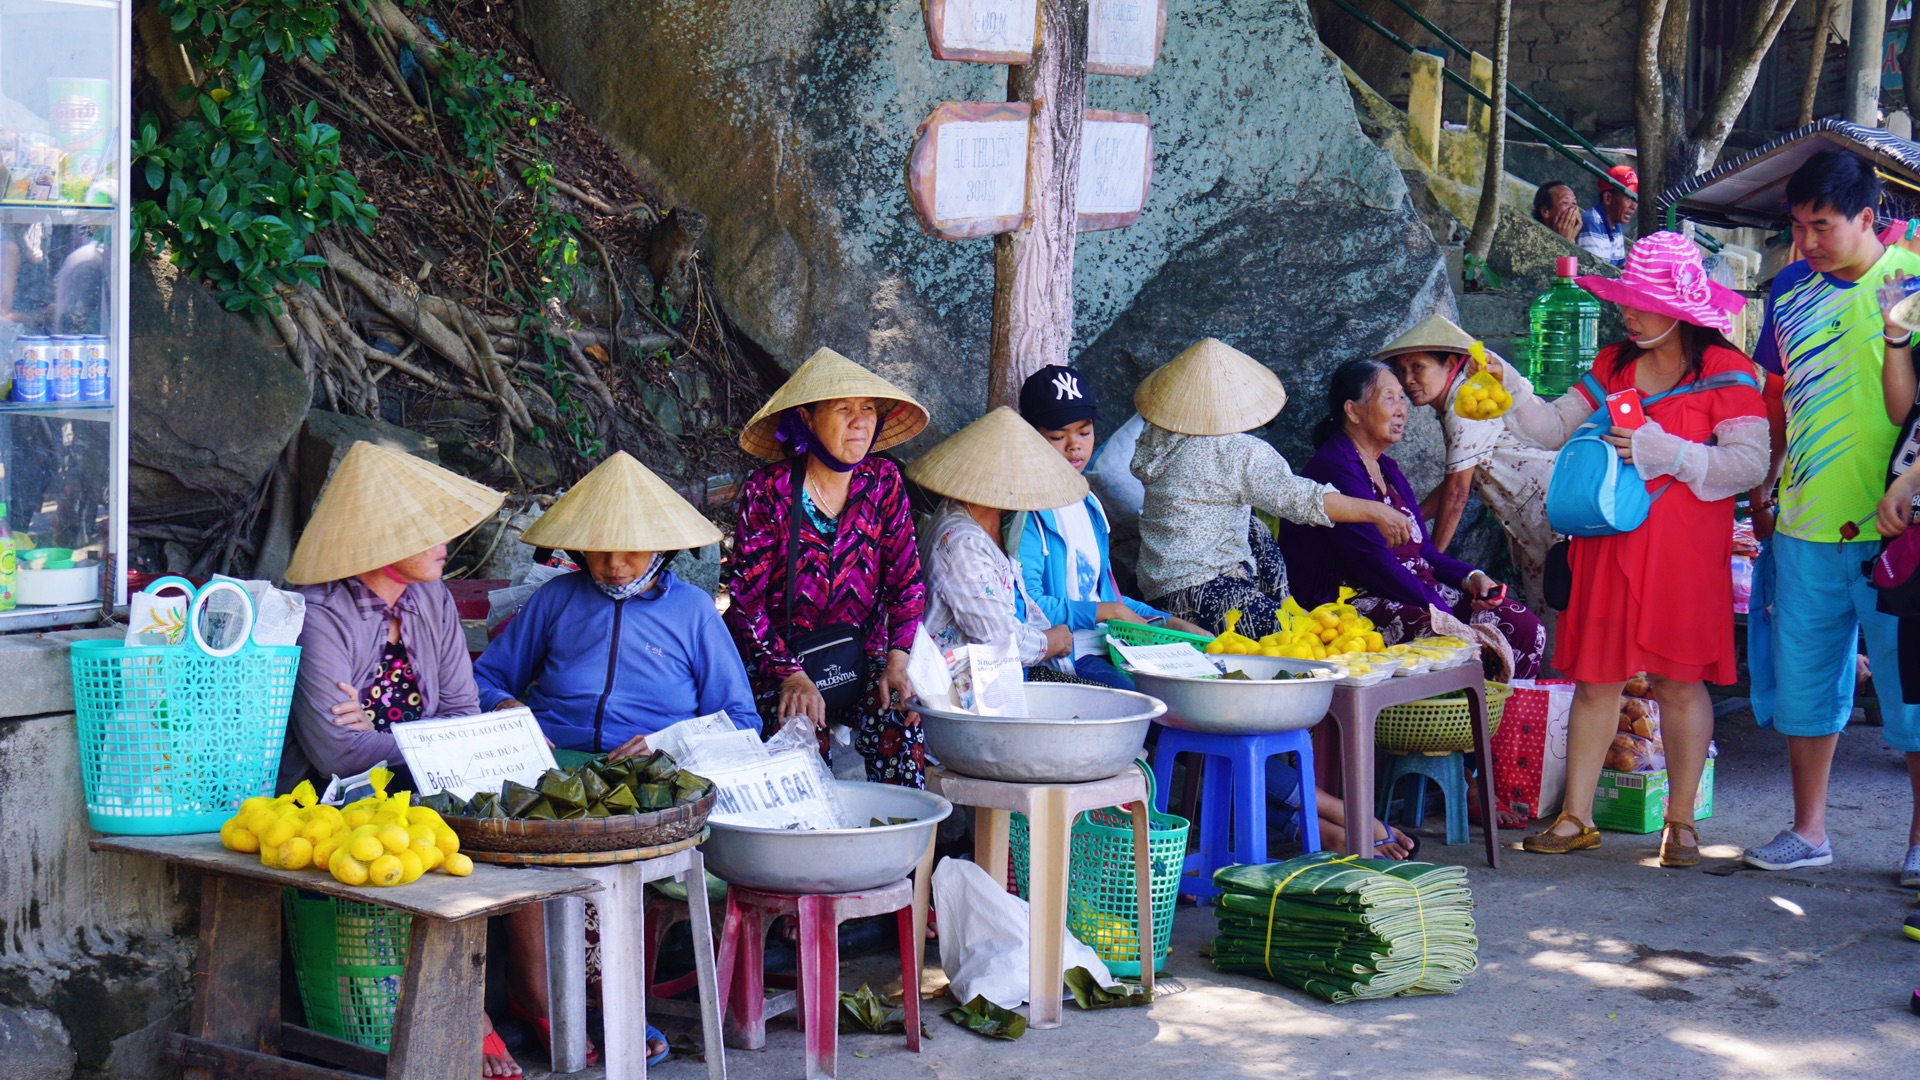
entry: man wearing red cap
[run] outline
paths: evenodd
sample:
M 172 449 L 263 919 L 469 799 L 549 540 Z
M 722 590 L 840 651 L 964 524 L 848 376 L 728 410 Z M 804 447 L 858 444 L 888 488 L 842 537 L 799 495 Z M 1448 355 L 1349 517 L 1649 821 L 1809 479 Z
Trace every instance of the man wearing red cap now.
M 1584 212 L 1577 244 L 1596 257 L 1618 267 L 1624 264 L 1629 244 L 1626 233 L 1626 225 L 1637 212 L 1638 173 L 1631 167 L 1619 164 L 1607 170 L 1607 176 L 1625 186 L 1628 193 L 1623 193 L 1611 183 L 1601 183 L 1598 203 Z

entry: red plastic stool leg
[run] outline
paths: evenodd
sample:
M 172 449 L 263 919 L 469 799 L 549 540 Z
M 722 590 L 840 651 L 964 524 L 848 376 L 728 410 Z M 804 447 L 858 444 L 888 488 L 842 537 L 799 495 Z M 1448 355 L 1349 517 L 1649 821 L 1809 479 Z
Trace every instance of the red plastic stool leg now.
M 918 1054 L 921 1050 L 920 1007 L 920 979 L 921 975 L 915 914 L 914 909 L 910 906 L 901 909 L 896 913 L 899 935 L 899 947 L 903 984 L 902 997 L 908 1049 Z
M 722 984 L 728 988 L 724 1001 L 730 1042 L 744 1049 L 759 1049 L 765 1046 L 765 998 L 764 967 L 765 927 L 764 912 L 754 907 L 740 904 L 730 895 L 726 928 L 723 934 L 721 965 L 727 976 Z
M 805 1024 L 805 1037 L 808 1080 L 820 1077 L 835 1077 L 837 1068 L 838 953 L 838 906 L 831 897 L 802 895 L 798 898 L 800 939 L 800 993 Z

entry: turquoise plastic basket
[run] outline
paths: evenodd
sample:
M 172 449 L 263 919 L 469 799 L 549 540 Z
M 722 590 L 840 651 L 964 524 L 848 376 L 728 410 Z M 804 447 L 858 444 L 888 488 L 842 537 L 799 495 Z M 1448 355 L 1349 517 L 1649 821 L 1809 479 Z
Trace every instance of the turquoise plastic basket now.
M 247 797 L 273 794 L 290 712 L 300 654 L 298 646 L 248 646 L 230 657 L 214 658 L 189 642 L 173 646 L 131 646 L 103 640 L 73 642 L 71 660 L 84 789 L 91 827 L 99 832 L 130 835 L 171 835 L 217 831 Z
M 291 888 L 283 890 L 284 910 L 296 981 L 310 1030 L 382 1051 L 388 1051 L 409 949 L 412 915 L 395 909 Z
M 1071 829 L 1068 907 L 1068 931 L 1099 954 L 1113 975 L 1134 978 L 1141 974 L 1131 812 L 1118 807 L 1083 811 Z M 1171 951 L 1171 934 L 1178 888 L 1187 852 L 1190 823 L 1182 817 L 1149 810 L 1149 842 L 1150 894 L 1153 902 L 1155 971 L 1161 971 Z M 1024 899 L 1029 897 L 1029 835 L 1026 815 L 1014 812 L 1010 819 L 1009 844 L 1016 893 Z M 1139 765 L 1147 778 L 1149 806 L 1154 802 L 1154 776 L 1146 761 Z

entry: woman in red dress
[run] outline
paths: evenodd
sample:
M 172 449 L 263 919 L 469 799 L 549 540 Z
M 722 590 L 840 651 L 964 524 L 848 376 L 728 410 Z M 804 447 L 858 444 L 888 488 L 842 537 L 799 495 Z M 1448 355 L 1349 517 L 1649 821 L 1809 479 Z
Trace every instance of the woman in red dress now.
M 1562 812 L 1548 829 L 1523 841 L 1526 850 L 1553 855 L 1600 846 L 1591 813 L 1598 777 L 1617 726 L 1622 687 L 1643 672 L 1658 703 L 1669 776 L 1669 803 L 1660 848 L 1661 866 L 1684 867 L 1698 864 L 1698 832 L 1691 812 L 1711 742 L 1713 713 L 1704 681 L 1727 684 L 1736 679 L 1730 567 L 1733 497 L 1763 481 L 1770 461 L 1767 416 L 1754 363 L 1724 337 L 1743 298 L 1707 279 L 1695 244 L 1676 233 L 1660 231 L 1635 244 L 1620 279 L 1581 277 L 1579 285 L 1620 306 L 1630 339 L 1602 348 L 1591 369 L 1607 396 L 1634 388 L 1644 397 L 1682 390 L 1646 407 L 1643 427 L 1612 427 L 1606 439 L 1636 472 L 1623 474 L 1622 482 L 1644 481 L 1659 494 L 1646 521 L 1632 532 L 1572 540 L 1568 554 L 1572 584 L 1553 664 L 1577 683 L 1569 731 L 1567 792 Z M 1603 402 L 1582 386 L 1552 404 L 1537 398 L 1525 379 L 1509 368 L 1503 377 L 1516 398 L 1507 423 L 1521 438 L 1550 449 L 1558 449 Z

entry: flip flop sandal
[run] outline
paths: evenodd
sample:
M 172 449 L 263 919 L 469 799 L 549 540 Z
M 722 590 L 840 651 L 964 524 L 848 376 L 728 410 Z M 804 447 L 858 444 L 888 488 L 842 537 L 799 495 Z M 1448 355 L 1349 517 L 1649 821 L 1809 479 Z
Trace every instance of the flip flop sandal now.
M 648 1067 L 656 1066 L 666 1060 L 671 1055 L 671 1048 L 664 1034 L 658 1029 L 650 1025 L 646 1028 L 646 1040 L 650 1043 L 657 1041 L 664 1047 L 658 1053 L 648 1057 L 646 1063 Z
M 509 1061 L 513 1060 L 509 1051 L 504 1042 L 496 1031 L 489 1031 L 484 1035 L 482 1047 L 483 1057 L 503 1058 Z
M 1407 854 L 1401 861 L 1415 861 L 1421 847 L 1421 838 L 1412 834 L 1404 834 L 1408 837 Z M 1396 844 L 1400 841 L 1394 840 L 1391 827 L 1389 827 L 1389 836 L 1376 841 L 1376 849 L 1389 844 Z
M 510 1014 L 534 1027 L 542 1046 L 551 1060 L 551 1024 L 548 1017 L 539 1015 L 517 1002 L 509 999 L 508 1008 Z M 597 1049 L 588 1041 L 586 1066 L 594 1066 L 599 1064 L 600 1059 Z

